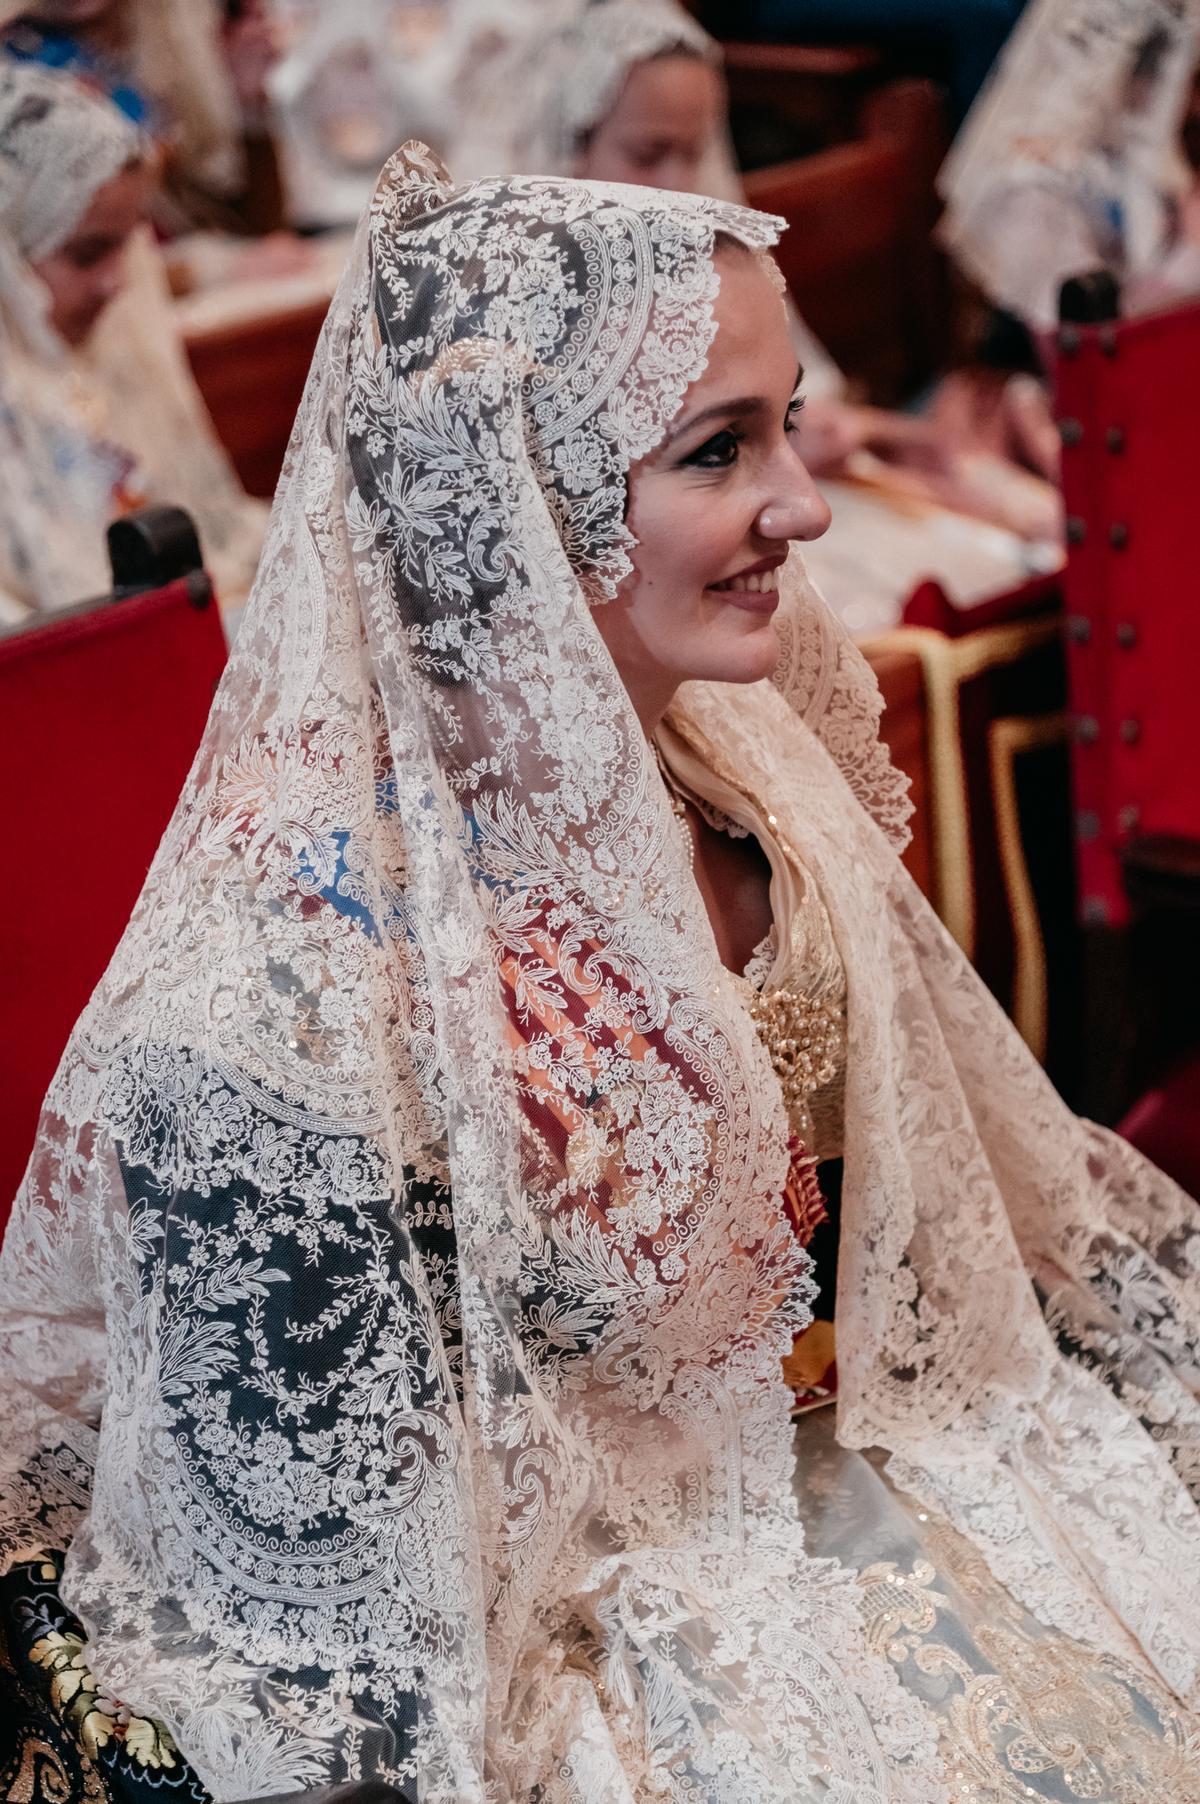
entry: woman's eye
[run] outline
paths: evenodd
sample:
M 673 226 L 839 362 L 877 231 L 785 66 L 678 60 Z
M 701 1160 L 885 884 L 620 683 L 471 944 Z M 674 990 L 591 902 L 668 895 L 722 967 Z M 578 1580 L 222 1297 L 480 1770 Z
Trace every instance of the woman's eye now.
M 805 396 L 797 395 L 790 402 L 786 412 L 784 429 L 788 432 L 794 431 L 798 425 L 799 417 L 805 406 Z
M 683 460 L 686 465 L 708 469 L 727 468 L 737 460 L 739 440 L 733 431 L 725 429 L 711 438 Z

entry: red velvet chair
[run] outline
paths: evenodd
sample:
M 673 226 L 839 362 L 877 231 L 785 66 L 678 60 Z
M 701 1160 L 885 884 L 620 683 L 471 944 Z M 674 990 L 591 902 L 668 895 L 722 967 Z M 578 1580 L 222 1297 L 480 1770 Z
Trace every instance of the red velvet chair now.
M 1065 287 L 1056 381 L 1070 552 L 1065 588 L 1077 864 L 1088 973 L 1084 1040 L 1094 1053 L 1088 1107 L 1104 1120 L 1124 1119 L 1132 1137 L 1191 1182 L 1200 1166 L 1200 1065 L 1189 1064 L 1200 1043 L 1200 603 L 1196 548 L 1196 398 L 1200 391 L 1200 301 L 1126 321 L 1113 280 L 1101 273 Z
M 0 941 L 5 947 L 0 992 L 0 1226 L 6 1218 L 31 1148 L 40 1105 L 75 1020 L 92 993 L 123 930 L 196 751 L 226 655 L 223 630 L 190 524 L 177 510 L 153 509 L 121 523 L 111 540 L 117 593 L 0 635 L 0 761 L 5 773 L 0 814 L 11 873 L 0 900 Z M 173 580 L 157 583 L 174 559 Z

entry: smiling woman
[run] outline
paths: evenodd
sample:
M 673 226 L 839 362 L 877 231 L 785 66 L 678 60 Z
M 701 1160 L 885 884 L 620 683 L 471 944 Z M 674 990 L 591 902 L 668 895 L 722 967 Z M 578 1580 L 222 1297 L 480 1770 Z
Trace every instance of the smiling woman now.
M 325 328 L 277 498 L 269 549 L 187 787 L 129 928 L 61 1063 L 0 1260 L 0 1532 L 27 1625 L 35 1591 L 45 1660 L 143 1746 L 166 1750 L 221 1802 L 299 1793 L 445 1804 L 1014 1804 L 1085 1796 L 1102 1804 L 1199 1800 L 1200 1520 L 1189 1493 L 1197 1428 L 1195 1205 L 1119 1141 L 1069 1116 L 900 865 L 907 798 L 879 740 L 873 677 L 806 580 L 797 545 L 825 521 L 788 429 L 795 367 L 768 256 L 779 222 L 731 205 L 640 188 L 533 178 L 455 186 L 420 146 L 386 166 Z M 840 1229 L 836 1306 L 817 1297 L 809 1246 Z M 843 1159 L 841 1219 L 818 1180 Z

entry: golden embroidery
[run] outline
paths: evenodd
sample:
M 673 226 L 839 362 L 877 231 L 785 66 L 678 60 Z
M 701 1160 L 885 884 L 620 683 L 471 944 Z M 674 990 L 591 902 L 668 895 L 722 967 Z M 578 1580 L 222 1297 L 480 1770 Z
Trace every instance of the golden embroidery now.
M 990 1578 L 980 1557 L 945 1524 L 930 1523 L 931 1546 L 939 1565 L 918 1558 L 906 1572 L 896 1561 L 878 1561 L 860 1574 L 866 1624 L 873 1647 L 888 1656 L 910 1686 L 939 1680 L 943 1691 L 941 1749 L 951 1781 L 953 1804 L 1028 1804 L 1028 1800 L 1089 1800 L 1096 1804 L 1200 1804 L 1200 1737 L 1150 1675 L 1039 1626 Z M 987 1620 L 974 1633 L 975 1665 L 969 1657 L 943 1584 L 987 1601 Z M 979 1655 L 990 1663 L 991 1670 L 976 1670 Z
M 51 1700 L 86 1756 L 93 1759 L 113 1738 L 123 1741 L 127 1751 L 136 1764 L 155 1770 L 175 1768 L 178 1751 L 170 1734 L 161 1725 L 134 1714 L 101 1693 L 87 1660 L 86 1645 L 78 1634 L 53 1630 L 35 1643 L 28 1654 L 31 1661 L 51 1674 Z
M 780 1083 L 788 1119 L 799 1138 L 810 1120 L 808 1103 L 812 1095 L 829 1084 L 843 1067 L 845 1056 L 844 1011 L 838 1006 L 810 996 L 789 986 L 755 991 L 746 1004 Z
M 4 1794 L 5 1804 L 103 1804 L 105 1793 L 99 1776 L 86 1760 L 82 1763 L 83 1793 L 79 1795 L 73 1788 L 72 1781 L 58 1754 L 49 1742 L 31 1733 L 22 1736 L 13 1765 L 0 1779 L 6 1783 Z

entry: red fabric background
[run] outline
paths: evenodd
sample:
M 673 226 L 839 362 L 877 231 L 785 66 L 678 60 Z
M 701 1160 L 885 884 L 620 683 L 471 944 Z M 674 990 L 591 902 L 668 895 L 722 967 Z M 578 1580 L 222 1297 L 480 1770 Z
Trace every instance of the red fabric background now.
M 1076 802 L 1088 829 L 1079 846 L 1080 890 L 1087 917 L 1121 926 L 1128 914 L 1118 850 L 1130 833 L 1200 836 L 1200 556 L 1200 502 L 1196 474 L 1200 372 L 1200 304 L 1106 326 L 1081 328 L 1079 349 L 1058 358 L 1058 414 L 1078 424 L 1063 449 L 1063 481 L 1068 514 L 1078 520 L 1084 537 L 1071 547 L 1066 583 L 1067 611 L 1085 636 L 1068 638 L 1068 670 L 1077 734 L 1073 760 Z M 1077 736 L 1081 717 L 1088 737 Z
M 42 1100 L 72 1027 L 116 947 L 194 756 L 227 653 L 217 606 L 194 607 L 186 577 L 158 591 L 96 606 L 0 640 L 0 768 L 5 773 L 0 814 L 8 878 L 0 895 L 0 1096 L 0 1226 L 6 1218 L 30 1151 Z

